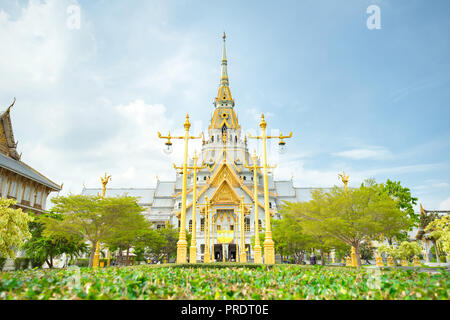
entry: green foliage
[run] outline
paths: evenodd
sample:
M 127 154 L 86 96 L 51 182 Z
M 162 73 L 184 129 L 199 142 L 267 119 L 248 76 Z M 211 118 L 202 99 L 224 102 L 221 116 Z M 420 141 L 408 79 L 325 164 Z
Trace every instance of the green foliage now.
M 45 224 L 44 236 L 49 237 L 59 236 L 64 238 L 75 237 L 79 237 L 86 241 L 90 241 L 92 245 L 90 255 L 90 266 L 95 252 L 95 246 L 97 242 L 106 241 L 113 244 L 123 243 L 128 246 L 131 242 L 128 232 L 135 236 L 140 232 L 140 228 L 136 223 L 143 223 L 145 228 L 145 223 L 142 214 L 145 209 L 139 206 L 135 197 L 110 197 L 102 198 L 98 196 L 73 195 L 52 198 L 52 202 L 56 205 L 52 208 L 52 212 L 61 214 L 62 219 L 60 220 L 43 217 L 41 221 Z M 135 234 L 132 228 L 137 228 Z
M 440 256 L 439 259 L 441 263 L 446 263 L 446 257 L 444 256 Z
M 417 225 L 420 220 L 420 215 L 414 213 L 413 205 L 416 205 L 418 198 L 412 197 L 410 189 L 405 187 L 402 187 L 399 181 L 392 181 L 388 179 L 386 183 L 383 186 L 383 191 L 390 195 L 391 197 L 397 201 L 398 207 L 410 217 L 412 223 L 410 227 Z
M 448 255 L 450 255 L 450 216 L 448 215 L 436 219 L 429 223 L 425 229 L 425 232 L 429 233 L 429 235 L 433 240 L 438 241 L 442 246 L 443 251 Z
M 341 243 L 355 247 L 359 266 L 361 265 L 359 248 L 362 242 L 369 241 L 382 234 L 397 233 L 410 227 L 410 219 L 400 210 L 396 201 L 388 194 L 382 191 L 382 186 L 371 180 L 357 188 L 352 188 L 346 192 L 342 188 L 334 187 L 331 191 L 326 193 L 320 190 L 312 191 L 312 201 L 304 203 L 286 203 L 282 210 L 288 213 L 294 213 L 300 220 L 301 225 L 306 232 L 315 238 L 318 248 L 322 246 L 326 248 L 333 247 Z
M 33 220 L 28 214 L 19 209 L 14 209 L 9 206 L 15 205 L 17 201 L 13 199 L 0 198 L 0 256 L 15 258 L 15 250 L 22 246 L 25 241 L 31 237 L 28 227 L 28 223 Z
M 7 258 L 1 257 L 0 258 L 0 273 L 3 268 L 6 262 Z
M 403 259 L 408 261 L 412 260 L 414 256 L 418 256 L 421 254 L 422 250 L 420 246 L 417 242 L 413 242 L 403 241 L 399 246 L 391 245 L 382 245 L 377 249 L 382 253 L 388 254 L 394 258 Z
M 117 268 L 113 267 L 94 270 L 88 268 L 57 270 L 34 270 L 0 273 L 0 299 L 33 299 L 37 300 L 60 299 L 85 299 L 89 300 L 124 299 L 140 299 L 225 300 L 262 300 L 275 299 L 279 300 L 294 299 L 300 300 L 309 299 L 376 300 L 399 299 L 403 300 L 432 299 L 449 300 L 450 278 L 445 270 L 438 273 L 429 273 L 410 270 L 380 270 L 376 272 L 362 268 L 358 269 L 354 268 L 288 265 L 275 265 L 271 267 L 250 264 L 246 265 L 207 264 L 197 265 L 147 265 Z
M 30 263 L 31 259 L 23 257 L 19 257 L 21 258 L 16 258 L 14 261 L 15 270 L 24 270 L 28 268 Z
M 149 229 L 140 235 L 135 248 L 138 252 L 143 251 L 143 255 L 153 260 L 161 261 L 164 257 L 168 260 L 176 257 L 177 248 L 177 244 L 179 237 L 179 229 L 169 224 L 166 228 L 156 229 Z M 188 241 L 187 247 L 189 248 L 190 244 L 191 236 L 187 231 L 186 233 L 187 243 Z
M 59 214 L 51 213 L 47 213 L 39 216 L 32 215 L 34 219 L 29 224 L 29 229 L 32 235 L 31 239 L 26 242 L 22 248 L 24 249 L 27 257 L 32 259 L 33 268 L 42 266 L 46 262 L 49 267 L 53 268 L 53 259 L 63 254 L 67 254 L 71 258 L 76 257 L 88 252 L 88 248 L 81 237 L 69 234 L 65 236 L 58 234 L 51 236 L 43 236 L 44 226 L 43 219 L 53 219 L 57 221 L 61 221 L 63 217 Z

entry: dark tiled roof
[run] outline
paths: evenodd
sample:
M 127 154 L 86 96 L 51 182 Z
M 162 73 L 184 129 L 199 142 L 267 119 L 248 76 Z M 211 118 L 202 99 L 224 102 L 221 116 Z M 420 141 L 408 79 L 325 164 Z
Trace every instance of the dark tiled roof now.
M 20 175 L 44 185 L 47 186 L 55 191 L 61 190 L 60 186 L 50 180 L 27 165 L 20 161 L 15 160 L 5 155 L 0 153 L 0 166 L 6 169 L 14 172 Z

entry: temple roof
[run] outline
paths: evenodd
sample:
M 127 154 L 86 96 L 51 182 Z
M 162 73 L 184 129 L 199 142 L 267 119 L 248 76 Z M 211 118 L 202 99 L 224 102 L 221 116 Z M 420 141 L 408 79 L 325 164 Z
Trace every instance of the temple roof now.
M 138 203 L 141 205 L 149 205 L 153 202 L 154 198 L 155 188 L 107 188 L 106 191 L 105 196 L 110 197 L 122 196 L 126 195 L 139 198 Z M 97 195 L 102 193 L 102 188 L 85 188 L 81 191 L 83 195 Z
M 1 153 L 0 154 L 0 167 L 7 169 L 27 178 L 35 181 L 46 186 L 55 191 L 60 191 L 61 187 L 35 170 L 30 167 L 24 163 L 20 161 L 16 160 Z

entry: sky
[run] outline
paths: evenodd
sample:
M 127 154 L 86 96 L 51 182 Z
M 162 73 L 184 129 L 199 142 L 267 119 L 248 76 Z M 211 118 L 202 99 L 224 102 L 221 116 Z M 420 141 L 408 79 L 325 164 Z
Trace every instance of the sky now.
M 222 32 L 227 32 L 228 74 L 240 124 L 245 132 L 258 133 L 261 113 L 265 114 L 270 133 L 293 131 L 293 137 L 287 141 L 288 152 L 283 155 L 270 151 L 270 164 L 279 164 L 274 173 L 277 179 L 293 179 L 295 187 L 328 187 L 341 184 L 337 175 L 344 170 L 350 177 L 349 186 L 358 186 L 364 179 L 374 177 L 379 183 L 391 179 L 409 188 L 426 209 L 450 209 L 450 34 L 450 1 L 398 0 L 208 1 L 181 1 L 57 0 L 0 0 L 0 109 L 6 109 L 16 96 L 17 101 L 11 112 L 14 132 L 23 161 L 59 184 L 64 183 L 61 194 L 80 193 L 83 187 L 101 187 L 100 178 L 106 172 L 113 177 L 108 187 L 154 187 L 157 175 L 161 180 L 175 180 L 172 162 L 182 164 L 183 146 L 175 141 L 173 155 L 167 156 L 161 150 L 164 144 L 156 132 L 182 134 L 185 115 L 189 113 L 193 135 L 207 130 L 220 78 Z M 369 29 L 367 21 L 372 21 L 373 11 L 366 10 L 372 5 L 379 7 L 380 29 Z M 190 143 L 190 153 L 200 148 L 200 141 Z M 249 149 L 260 151 L 260 146 L 251 141 Z

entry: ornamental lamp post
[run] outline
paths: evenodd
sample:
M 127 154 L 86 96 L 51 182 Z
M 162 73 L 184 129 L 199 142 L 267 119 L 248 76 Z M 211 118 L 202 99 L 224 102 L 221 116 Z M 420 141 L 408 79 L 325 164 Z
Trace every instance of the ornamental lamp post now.
M 280 132 L 280 136 L 267 136 L 266 131 L 267 124 L 264 118 L 264 115 L 262 114 L 260 125 L 261 131 L 261 136 L 254 137 L 249 134 L 249 138 L 256 139 L 261 139 L 263 144 L 263 157 L 264 179 L 265 218 L 265 225 L 266 229 L 265 233 L 264 250 L 265 260 L 265 264 L 275 264 L 275 259 L 274 242 L 272 238 L 271 225 L 270 219 L 271 217 L 269 202 L 268 175 L 268 171 L 271 167 L 267 163 L 267 150 L 266 143 L 267 139 L 275 138 L 280 139 L 279 146 L 283 149 L 285 149 L 285 143 L 283 139 L 292 138 L 292 132 L 287 136 L 283 136 Z
M 251 205 L 251 203 L 244 203 L 244 196 L 242 196 L 240 202 L 240 229 L 241 233 L 240 242 L 240 262 L 244 262 L 243 263 L 247 262 L 247 255 L 245 245 L 245 231 L 246 233 L 245 226 L 245 206 L 247 205 Z
M 189 116 L 187 113 L 186 118 L 184 123 L 185 135 L 183 136 L 170 136 L 170 132 L 168 136 L 162 136 L 160 132 L 158 132 L 158 137 L 162 139 L 167 139 L 167 142 L 165 143 L 167 152 L 170 153 L 172 152 L 172 146 L 171 139 L 183 139 L 185 144 L 184 153 L 183 173 L 182 196 L 182 206 L 180 218 L 180 224 L 179 239 L 177 243 L 177 258 L 176 263 L 187 263 L 187 249 L 186 232 L 185 228 L 186 224 L 186 206 L 187 172 L 188 144 L 189 139 L 200 139 L 202 136 L 197 137 L 189 135 L 189 130 L 191 126 L 189 120 Z
M 197 198 L 196 194 L 197 188 L 196 184 L 197 178 L 197 171 L 198 171 L 207 167 L 206 164 L 202 166 L 197 166 L 198 157 L 196 151 L 194 151 L 193 162 L 193 166 L 187 167 L 193 170 L 193 185 L 192 216 L 192 234 L 190 250 L 190 256 L 189 263 L 196 263 L 197 259 L 197 254 L 196 233 L 196 206 Z

